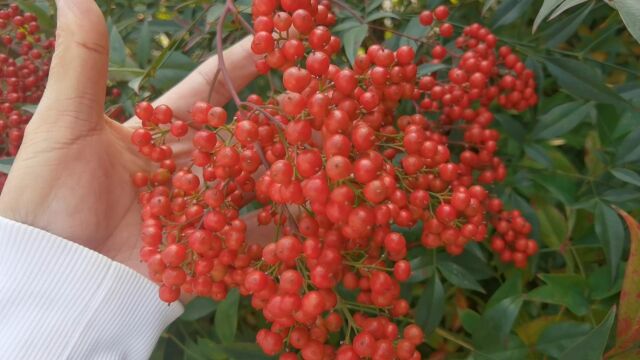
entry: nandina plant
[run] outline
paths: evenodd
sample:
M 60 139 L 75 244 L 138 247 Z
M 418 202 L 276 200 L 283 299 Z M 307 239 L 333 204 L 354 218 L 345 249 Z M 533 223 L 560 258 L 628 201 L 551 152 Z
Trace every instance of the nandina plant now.
M 442 248 L 451 255 L 461 254 L 468 242 L 486 243 L 503 262 L 522 269 L 539 247 L 529 236 L 532 227 L 517 209 L 504 209 L 502 201 L 492 194 L 492 185 L 504 179 L 508 170 L 496 153 L 500 133 L 490 127 L 496 111 L 525 110 L 537 103 L 535 76 L 508 46 L 500 46 L 490 30 L 476 23 L 464 28 L 450 50 L 440 42 L 455 35 L 446 5 L 420 13 L 419 22 L 432 29 L 416 49 L 406 44 L 394 51 L 373 43 L 349 65 L 333 62 L 343 45 L 331 32 L 335 8 L 350 9 L 339 1 L 254 0 L 252 4 L 254 54 L 262 56 L 255 64 L 260 73 L 281 75 L 284 93 L 254 94 L 243 100 L 233 92 L 237 111 L 233 114 L 204 102 L 194 103 L 190 122 L 174 120 L 170 107 L 141 102 L 134 109 L 143 126 L 132 134 L 132 144 L 159 166 L 153 171 L 133 174 L 134 184 L 140 188 L 143 221 L 141 259 L 147 263 L 150 276 L 161 284 L 159 297 L 170 304 L 186 293 L 223 300 L 231 288 L 238 288 L 264 316 L 270 326 L 259 331 L 256 340 L 264 352 L 285 359 L 393 359 L 422 359 L 423 330 L 413 323 L 409 302 L 401 296 L 400 285 L 413 275 L 406 254 L 411 247 Z M 177 169 L 167 137 L 190 139 L 192 166 Z M 257 216 L 262 239 L 246 238 L 247 225 L 239 213 L 253 198 L 262 205 Z M 417 76 L 418 64 L 450 64 L 449 71 Z M 419 242 L 408 242 L 401 231 L 420 224 L 423 230 Z M 224 7 L 217 35 L 221 44 L 223 18 L 237 9 L 230 0 Z M 228 89 L 234 90 L 222 56 L 219 64 Z M 397 109 L 407 103 L 411 114 L 400 114 Z

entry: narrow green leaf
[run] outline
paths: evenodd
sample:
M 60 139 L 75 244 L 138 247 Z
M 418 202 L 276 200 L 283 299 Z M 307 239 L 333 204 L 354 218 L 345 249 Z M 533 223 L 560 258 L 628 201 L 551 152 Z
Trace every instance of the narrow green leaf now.
M 588 0 L 564 0 L 555 10 L 550 17 L 550 21 L 566 11 L 568 9 L 583 3 L 587 1 Z
M 623 224 L 617 213 L 610 207 L 601 202 L 596 206 L 595 217 L 595 230 L 604 249 L 605 255 L 611 271 L 611 279 L 615 279 L 617 270 L 621 259 L 625 240 Z
M 389 18 L 400 19 L 400 18 L 397 14 L 390 12 L 382 11 L 378 11 L 374 13 L 367 16 L 368 17 L 364 20 L 368 23 L 377 20 L 385 18 Z
M 506 280 L 495 292 L 488 301 L 486 305 L 487 308 L 490 308 L 496 305 L 504 299 L 516 296 L 521 295 L 523 286 L 522 281 L 522 277 L 519 271 L 513 273 L 508 275 Z
M 614 169 L 611 169 L 610 172 L 617 178 L 623 181 L 636 186 L 640 186 L 640 175 L 633 171 L 628 169 L 618 168 Z
M 437 264 L 444 277 L 455 286 L 465 289 L 475 290 L 483 293 L 485 292 L 481 285 L 474 279 L 472 275 L 463 268 L 452 262 L 442 261 Z
M 552 11 L 560 5 L 564 0 L 545 0 L 537 15 L 535 19 L 533 24 L 532 33 L 535 33 L 541 22 L 550 15 Z
M 480 315 L 476 312 L 470 309 L 464 309 L 458 310 L 461 322 L 464 329 L 468 332 L 472 334 L 476 332 L 479 328 L 483 326 L 481 321 L 483 320 Z
M 217 307 L 217 303 L 210 298 L 198 297 L 191 301 L 185 308 L 185 312 L 181 315 L 180 319 L 189 321 L 193 321 L 201 318 L 213 313 Z
M 617 294 L 619 293 L 622 287 L 624 270 L 622 265 L 614 282 L 612 281 L 609 274 L 609 269 L 607 265 L 604 265 L 591 272 L 588 276 L 589 295 L 590 299 L 597 300 L 602 300 Z
M 640 128 L 637 128 L 632 132 L 628 134 L 622 142 L 617 148 L 615 160 L 616 164 L 622 164 L 639 161 L 640 159 L 640 146 L 637 145 L 640 144 Z
M 332 31 L 338 33 L 358 26 L 362 24 L 361 23 L 354 19 L 350 18 L 338 24 L 333 28 L 332 27 Z
M 587 287 L 585 280 L 578 275 L 570 274 L 543 274 L 539 276 L 546 284 L 533 290 L 527 294 L 527 299 L 541 302 L 566 306 L 570 311 L 579 316 L 587 314 L 589 308 L 589 304 L 585 295 Z
M 554 48 L 564 42 L 571 37 L 584 22 L 584 20 L 594 6 L 593 1 L 591 3 L 584 7 L 582 11 L 576 12 L 562 21 L 556 23 L 554 27 L 548 29 L 553 32 L 552 36 L 547 40 L 545 44 L 547 48 Z
M 586 336 L 591 329 L 590 325 L 586 323 L 569 321 L 552 324 L 546 327 L 538 339 L 536 346 L 537 350 L 546 355 L 556 358 L 560 356 L 565 351 L 585 336 Z
M 35 112 L 37 109 L 37 104 L 26 104 L 20 106 L 20 109 L 31 113 L 31 114 L 35 114 Z
M 126 62 L 126 46 L 120 34 L 115 26 L 112 26 L 110 31 L 109 42 L 109 63 L 115 65 L 120 66 L 124 66 Z
M 622 188 L 618 188 L 610 189 L 604 192 L 600 195 L 601 199 L 611 202 L 620 204 L 625 202 L 634 200 L 640 198 L 640 192 L 636 188 L 624 187 Z
M 444 313 L 445 302 L 443 285 L 442 284 L 437 273 L 435 273 L 426 285 L 425 289 L 420 297 L 416 306 L 416 322 L 421 325 L 425 333 L 432 333 L 441 321 Z
M 538 201 L 534 207 L 540 223 L 541 239 L 549 248 L 558 249 L 567 237 L 568 229 L 568 225 L 567 220 L 563 214 L 557 208 L 546 202 Z
M 151 34 L 149 25 L 149 21 L 145 21 L 140 28 L 136 50 L 136 59 L 140 67 L 146 67 L 147 63 L 149 60 L 151 53 Z
M 344 32 L 343 39 L 345 52 L 349 62 L 353 65 L 357 54 L 360 47 L 363 41 L 366 37 L 368 33 L 368 26 L 365 24 L 361 24 L 348 30 Z
M 0 172 L 8 174 L 9 173 L 15 159 L 15 158 L 11 157 L 13 158 L 8 158 L 0 159 Z
M 573 179 L 569 179 L 565 177 L 544 175 L 543 174 L 532 176 L 533 180 L 541 185 L 545 188 L 557 199 L 561 201 L 567 206 L 571 206 L 575 201 L 577 190 L 576 184 Z
M 514 323 L 520 311 L 523 301 L 522 296 L 514 296 L 502 300 L 495 305 L 485 311 L 480 322 L 480 326 L 472 335 L 473 342 L 478 348 L 490 350 L 504 349 L 504 344 L 510 333 Z
M 622 19 L 624 23 L 629 31 L 638 42 L 640 42 L 640 3 L 636 0 L 613 0 L 608 3 L 613 4 L 619 12 Z
M 189 352 L 184 355 L 196 355 L 193 357 L 187 357 L 186 359 L 202 360 L 207 359 L 216 360 L 220 359 L 231 360 L 244 360 L 248 359 L 255 360 L 262 360 L 275 359 L 263 353 L 258 345 L 254 343 L 237 342 L 232 344 L 218 344 L 207 338 L 198 338 L 196 343 L 190 342 L 188 345 Z
M 369 1 L 366 3 L 365 12 L 368 14 L 375 10 L 381 6 L 383 2 L 383 0 L 371 0 L 373 1 Z
M 593 102 L 585 103 L 578 101 L 563 104 L 553 109 L 546 114 L 542 116 L 533 131 L 535 139 L 548 139 L 564 135 L 573 129 L 587 118 L 590 112 L 593 111 L 595 105 Z
M 587 334 L 563 352 L 559 357 L 560 360 L 601 360 L 604 352 L 614 320 L 616 311 L 614 306 L 608 313 L 601 323 Z
M 417 74 L 419 77 L 429 75 L 440 70 L 449 68 L 449 66 L 445 64 L 439 63 L 426 63 L 426 64 L 419 65 Z
M 417 38 L 421 38 L 428 32 L 429 28 L 424 26 L 420 24 L 418 16 L 413 16 L 402 32 L 407 35 Z M 401 46 L 407 45 L 411 46 L 414 50 L 418 48 L 418 43 L 410 39 L 402 36 L 399 40 L 398 44 L 399 48 Z
M 595 71 L 582 62 L 566 58 L 546 58 L 544 62 L 547 68 L 556 80 L 560 86 L 575 96 L 582 98 L 610 104 L 626 106 L 629 104 L 613 90 L 595 78 L 590 76 L 586 76 L 583 74 L 590 74 Z
M 482 15 L 484 16 L 487 11 L 497 3 L 497 0 L 485 0 L 484 3 L 482 10 Z
M 508 0 L 503 2 L 502 2 L 496 11 L 495 15 L 493 16 L 494 20 L 492 27 L 497 28 L 501 26 L 507 25 L 512 23 L 522 16 L 523 13 L 530 7 L 532 0 Z
M 225 299 L 219 303 L 217 308 L 214 322 L 214 326 L 217 334 L 224 344 L 229 344 L 233 342 L 236 334 L 238 317 L 239 295 L 238 289 L 235 288 L 230 290 Z
M 206 23 L 210 24 L 216 22 L 224 9 L 224 3 L 217 3 L 214 5 L 207 11 L 205 19 L 206 19 Z
M 552 165 L 552 161 L 546 153 L 545 149 L 541 146 L 537 144 L 525 144 L 524 147 L 525 154 L 533 160 L 547 168 L 550 168 Z
M 527 132 L 520 122 L 509 116 L 505 114 L 498 114 L 498 113 L 494 115 L 496 119 L 507 135 L 515 140 L 520 143 L 524 142 Z

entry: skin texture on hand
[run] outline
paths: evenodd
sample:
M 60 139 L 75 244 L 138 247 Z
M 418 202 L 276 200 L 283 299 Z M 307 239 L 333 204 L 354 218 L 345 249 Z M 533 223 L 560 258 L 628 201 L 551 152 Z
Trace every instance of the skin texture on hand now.
M 137 201 L 137 192 L 131 182 L 131 173 L 150 168 L 152 164 L 142 157 L 130 143 L 130 135 L 139 122 L 133 118 L 122 126 L 103 115 L 108 64 L 108 36 L 104 17 L 93 0 L 58 0 L 58 24 L 56 49 L 45 94 L 26 130 L 24 140 L 0 199 L 0 216 L 42 229 L 94 250 L 137 271 L 146 276 L 146 268 L 138 258 L 140 223 L 140 208 Z M 196 100 L 207 100 L 217 67 L 217 57 L 213 56 L 185 79 L 157 100 L 154 104 L 167 104 L 173 108 L 175 118 L 189 120 L 189 109 Z M 236 89 L 244 87 L 257 76 L 250 47 L 251 39 L 246 38 L 224 52 L 225 59 Z M 230 99 L 228 90 L 219 82 L 213 92 L 212 101 L 213 105 L 222 105 Z M 177 158 L 185 160 L 177 166 L 188 165 L 190 139 L 183 139 L 181 143 L 172 144 L 175 153 L 184 155 Z M 248 238 L 256 236 L 257 224 L 255 213 L 247 219 L 249 231 Z

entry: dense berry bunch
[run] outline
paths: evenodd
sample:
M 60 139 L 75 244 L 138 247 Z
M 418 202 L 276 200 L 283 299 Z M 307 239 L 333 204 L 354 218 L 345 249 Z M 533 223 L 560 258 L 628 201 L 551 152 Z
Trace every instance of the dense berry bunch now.
M 496 153 L 500 133 L 490 128 L 495 108 L 523 110 L 537 103 L 533 74 L 508 47 L 497 48 L 497 39 L 488 29 L 476 24 L 467 27 L 451 48 L 436 42 L 453 36 L 454 28 L 446 20 L 450 12 L 443 6 L 420 14 L 421 24 L 432 26 L 421 47 L 430 52 L 430 62 L 448 64 L 450 69 L 419 77 L 415 48 L 405 45 L 394 51 L 374 44 L 356 58 L 353 67 L 339 67 L 333 61 L 342 44 L 327 28 L 335 22 L 331 2 L 300 0 L 255 0 L 253 4 L 254 28 L 253 52 L 264 57 L 256 63 L 259 72 L 281 71 L 284 92 L 265 98 L 253 94 L 237 104 L 240 110 L 234 115 L 204 102 L 194 103 L 190 121 L 174 120 L 171 108 L 142 102 L 135 108 L 143 126 L 132 134 L 132 142 L 159 167 L 152 171 L 135 173 L 133 182 L 141 189 L 143 258 L 153 279 L 161 283 L 160 298 L 167 302 L 177 301 L 182 292 L 222 299 L 230 288 L 237 287 L 264 316 L 271 326 L 258 332 L 257 342 L 268 355 L 281 354 L 280 359 L 421 359 L 417 346 L 423 342 L 423 332 L 410 322 L 410 304 L 400 296 L 400 284 L 411 277 L 411 267 L 406 258 L 408 249 L 421 243 L 409 243 L 396 228 L 412 228 L 422 223 L 421 245 L 430 249 L 441 248 L 453 255 L 462 253 L 467 242 L 482 242 L 493 234 L 491 246 L 503 260 L 522 268 L 537 250 L 536 242 L 527 238 L 532 228 L 517 211 L 503 211 L 503 203 L 488 191 L 506 176 L 506 167 Z M 246 242 L 247 225 L 239 211 L 254 198 L 263 205 L 257 216 L 258 224 L 275 227 L 275 232 L 263 231 L 262 245 Z M 178 168 L 167 137 L 189 140 L 193 146 L 190 167 Z M 339 287 L 353 295 L 348 299 L 338 294 Z M 400 106 L 411 108 L 410 114 L 400 115 Z M 342 341 L 329 341 L 337 333 Z
M 41 31 L 37 18 L 34 14 L 22 11 L 17 4 L 12 4 L 6 9 L 0 10 L 0 37 L 2 50 L 0 56 L 0 156 L 15 156 L 22 141 L 25 127 L 31 117 L 31 113 L 21 110 L 23 105 L 37 104 L 42 96 L 48 75 L 51 57 L 54 46 L 54 40 L 46 37 Z

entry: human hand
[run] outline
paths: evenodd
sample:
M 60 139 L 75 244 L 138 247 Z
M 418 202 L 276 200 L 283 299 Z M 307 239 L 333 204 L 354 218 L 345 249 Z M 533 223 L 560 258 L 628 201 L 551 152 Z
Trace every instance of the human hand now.
M 108 63 L 108 36 L 104 17 L 93 0 L 58 0 L 58 23 L 56 48 L 46 91 L 26 131 L 24 140 L 0 199 L 0 216 L 42 229 L 96 251 L 137 271 L 146 276 L 146 268 L 138 259 L 138 241 L 141 221 L 137 193 L 130 180 L 132 172 L 151 168 L 151 163 L 139 154 L 130 143 L 130 135 L 139 122 L 134 118 L 122 126 L 103 115 Z M 188 120 L 190 107 L 195 101 L 207 99 L 217 68 L 217 57 L 212 57 L 179 84 L 154 103 L 171 105 L 176 118 Z M 257 75 L 253 62 L 254 56 L 250 50 L 251 38 L 247 38 L 225 51 L 225 57 L 236 88 L 242 88 Z M 213 105 L 221 105 L 229 101 L 229 94 L 225 87 L 219 86 L 213 90 Z M 187 163 L 189 142 L 172 143 L 175 154 L 183 154 L 182 159 Z M 258 226 L 254 215 L 247 219 L 249 230 Z

